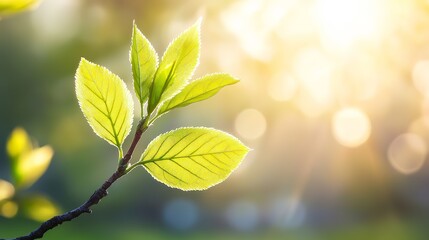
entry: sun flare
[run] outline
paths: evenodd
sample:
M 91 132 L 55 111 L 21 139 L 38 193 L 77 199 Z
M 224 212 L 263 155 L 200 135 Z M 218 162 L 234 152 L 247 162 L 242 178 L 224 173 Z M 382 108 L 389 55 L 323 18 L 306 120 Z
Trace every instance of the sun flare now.
M 381 30 L 382 17 L 381 8 L 379 1 L 367 0 L 318 0 L 315 5 L 315 15 L 318 25 L 320 33 L 320 37 L 323 45 L 330 50 L 334 49 L 339 50 L 344 50 L 349 48 L 357 42 L 362 41 L 372 41 L 377 39 Z

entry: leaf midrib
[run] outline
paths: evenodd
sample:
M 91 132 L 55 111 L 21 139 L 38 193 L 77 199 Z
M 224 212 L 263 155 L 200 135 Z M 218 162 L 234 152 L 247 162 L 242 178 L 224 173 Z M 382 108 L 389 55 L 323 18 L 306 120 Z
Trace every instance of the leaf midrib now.
M 138 49 L 137 42 L 137 38 L 136 34 L 137 32 L 134 26 L 134 37 L 133 41 L 134 47 L 134 52 L 137 59 L 137 69 L 138 67 L 137 75 L 139 76 L 136 76 L 138 80 L 138 93 L 140 102 L 143 103 L 142 89 L 141 82 L 142 84 L 141 75 L 141 71 L 139 54 L 142 49 L 140 50 Z
M 90 80 L 93 82 L 98 92 L 99 92 L 100 96 L 99 97 L 96 93 L 95 96 L 97 97 L 100 99 L 101 99 L 105 106 L 108 113 L 107 116 L 105 113 L 104 115 L 106 116 L 110 123 L 113 131 L 113 136 L 115 141 L 115 145 L 119 147 L 121 145 L 118 138 L 118 133 L 116 133 L 115 126 L 113 123 L 111 113 L 107 104 L 107 96 L 106 99 L 105 99 L 103 94 L 99 88 L 99 87 L 94 78 L 91 71 L 89 70 L 87 65 L 85 65 L 87 72 L 90 76 Z M 108 83 L 108 90 L 110 86 L 109 80 Z M 113 81 L 115 80 L 113 79 L 112 79 Z M 108 131 L 109 133 L 111 132 L 109 131 Z
M 202 156 L 208 156 L 218 154 L 231 153 L 235 153 L 244 151 L 246 150 L 231 150 L 229 151 L 224 151 L 214 152 L 202 154 L 195 154 L 184 156 L 177 156 L 166 158 L 159 158 L 147 160 L 143 160 L 142 162 L 143 164 L 152 162 L 156 162 L 168 160 L 184 158 L 188 158 Z

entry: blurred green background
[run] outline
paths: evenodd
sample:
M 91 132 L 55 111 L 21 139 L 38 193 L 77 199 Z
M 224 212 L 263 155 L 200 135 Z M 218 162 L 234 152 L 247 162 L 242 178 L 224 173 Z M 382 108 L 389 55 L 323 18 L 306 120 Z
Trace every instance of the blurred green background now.
M 45 239 L 336 239 L 429 239 L 429 166 L 427 160 L 429 137 L 429 1 L 421 0 L 143 0 L 44 0 L 36 10 L 0 19 L 0 147 L 4 145 L 14 126 L 23 126 L 41 145 L 50 144 L 56 153 L 45 175 L 34 186 L 21 194 L 44 193 L 65 211 L 77 207 L 113 172 L 117 164 L 115 148 L 107 144 L 94 134 L 81 113 L 74 93 L 74 74 L 81 57 L 105 66 L 118 75 L 132 88 L 131 70 L 128 58 L 133 19 L 160 54 L 172 39 L 202 16 L 202 54 L 195 78 L 211 72 L 228 72 L 241 79 L 240 83 L 223 90 L 211 100 L 174 111 L 156 122 L 144 138 L 135 155 L 139 155 L 150 140 L 159 134 L 181 126 L 201 126 L 214 127 L 234 134 L 253 149 L 238 169 L 223 183 L 203 192 L 184 192 L 166 187 L 154 180 L 141 168 L 116 183 L 110 190 L 110 195 L 94 208 L 94 214 L 86 214 L 47 233 Z M 0 237 L 10 238 L 29 233 L 39 224 L 18 214 L 15 218 L 0 218 Z M 9 162 L 4 147 L 0 150 L 0 178 L 10 180 Z

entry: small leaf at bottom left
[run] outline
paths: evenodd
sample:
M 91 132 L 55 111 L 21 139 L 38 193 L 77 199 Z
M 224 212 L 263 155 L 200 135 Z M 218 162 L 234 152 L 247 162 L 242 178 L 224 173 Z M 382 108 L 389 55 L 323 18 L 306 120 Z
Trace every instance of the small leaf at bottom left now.
M 18 188 L 26 188 L 32 185 L 44 174 L 48 167 L 50 163 L 53 156 L 53 149 L 49 146 L 45 146 L 35 149 L 28 153 L 20 157 L 20 158 L 13 167 L 12 172 L 13 177 Z

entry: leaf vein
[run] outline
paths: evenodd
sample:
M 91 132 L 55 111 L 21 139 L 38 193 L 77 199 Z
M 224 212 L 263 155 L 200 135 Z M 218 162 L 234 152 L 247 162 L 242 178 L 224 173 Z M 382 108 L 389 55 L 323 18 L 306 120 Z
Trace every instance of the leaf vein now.
M 190 174 L 201 180 L 206 180 L 196 174 L 192 172 L 192 171 L 187 168 L 183 166 L 177 162 L 173 160 L 171 160 L 171 161 L 186 171 Z
M 195 158 L 189 157 L 189 159 L 190 159 L 197 164 L 208 171 L 218 176 L 220 176 L 219 174 L 213 171 L 206 166 L 194 159 Z

